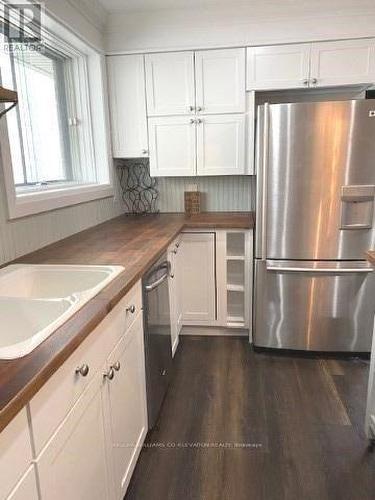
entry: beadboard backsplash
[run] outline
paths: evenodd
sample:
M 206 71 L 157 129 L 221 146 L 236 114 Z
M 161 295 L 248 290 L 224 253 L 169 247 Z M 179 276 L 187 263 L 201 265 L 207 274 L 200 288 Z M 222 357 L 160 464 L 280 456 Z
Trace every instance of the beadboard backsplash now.
M 251 176 L 209 176 L 205 177 L 158 177 L 156 188 L 159 192 L 156 207 L 160 212 L 184 212 L 184 191 L 189 190 L 189 186 L 193 184 L 197 185 L 199 190 L 202 194 L 202 211 L 251 211 L 255 210 L 255 189 L 256 191 L 255 177 Z M 140 163 L 148 167 L 148 160 L 144 159 L 125 159 L 123 160 L 115 160 L 116 165 L 125 165 L 130 169 Z
M 158 207 L 161 212 L 184 212 L 184 191 L 189 190 L 189 185 L 194 184 L 198 185 L 198 189 L 202 194 L 202 211 L 251 211 L 255 209 L 255 177 L 249 176 L 222 176 L 218 177 L 176 177 L 158 178 L 158 185 L 159 194 Z

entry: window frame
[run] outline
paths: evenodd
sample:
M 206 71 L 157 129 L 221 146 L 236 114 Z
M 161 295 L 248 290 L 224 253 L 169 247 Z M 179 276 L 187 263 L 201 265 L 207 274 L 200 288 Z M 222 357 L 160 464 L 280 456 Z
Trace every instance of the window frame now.
M 79 157 L 85 159 L 84 164 L 81 162 L 80 168 L 86 169 L 84 176 L 88 177 L 92 174 L 91 165 L 95 170 L 96 182 L 79 184 L 75 181 L 63 181 L 40 186 L 31 186 L 18 189 L 15 183 L 12 164 L 6 117 L 0 120 L 0 148 L 8 206 L 9 219 L 13 219 L 90 201 L 114 196 L 112 159 L 110 152 L 110 145 L 105 60 L 104 55 L 80 39 L 66 28 L 53 19 L 45 15 L 42 37 L 47 46 L 58 47 L 62 52 L 72 56 L 74 77 L 73 81 L 75 88 L 75 102 L 77 107 L 76 116 L 81 116 L 86 124 L 80 132 L 86 139 L 78 141 Z

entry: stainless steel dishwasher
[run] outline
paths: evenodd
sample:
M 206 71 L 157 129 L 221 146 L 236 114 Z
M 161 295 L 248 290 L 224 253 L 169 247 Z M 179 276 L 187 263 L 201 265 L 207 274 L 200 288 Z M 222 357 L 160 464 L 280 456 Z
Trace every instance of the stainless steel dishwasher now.
M 155 424 L 170 381 L 172 363 L 171 340 L 171 327 L 169 297 L 169 288 L 168 284 L 170 273 L 170 264 L 167 258 L 167 254 L 164 254 L 153 266 L 149 272 L 145 275 L 142 282 L 143 288 L 144 321 L 146 376 L 147 403 L 149 428 L 151 429 Z

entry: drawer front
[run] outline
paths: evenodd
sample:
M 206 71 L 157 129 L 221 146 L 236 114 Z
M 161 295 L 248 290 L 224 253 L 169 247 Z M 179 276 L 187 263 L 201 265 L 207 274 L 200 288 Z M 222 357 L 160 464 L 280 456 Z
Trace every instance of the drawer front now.
M 7 498 L 7 497 L 30 465 L 32 458 L 31 444 L 27 417 L 26 408 L 23 408 L 10 423 L 0 434 L 0 499 Z
M 130 291 L 114 308 L 106 317 L 90 334 L 81 345 L 47 382 L 30 402 L 31 422 L 35 445 L 35 451 L 37 456 L 53 432 L 69 411 L 92 380 L 97 372 L 103 365 L 107 357 L 135 319 L 142 306 L 141 284 L 137 283 Z

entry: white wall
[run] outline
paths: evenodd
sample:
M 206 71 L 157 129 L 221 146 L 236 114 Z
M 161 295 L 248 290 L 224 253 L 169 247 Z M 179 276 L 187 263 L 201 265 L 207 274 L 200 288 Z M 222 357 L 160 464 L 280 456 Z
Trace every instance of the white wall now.
M 184 49 L 211 47 L 256 45 L 277 43 L 375 36 L 375 2 L 371 0 L 323 0 L 292 2 L 269 1 L 257 2 L 253 1 L 245 4 L 226 6 L 207 6 L 203 8 L 175 9 L 162 9 L 151 11 L 126 12 L 122 11 L 112 13 L 108 16 L 105 39 L 107 53 Z
M 118 192 L 115 199 L 110 198 L 73 206 L 11 221 L 8 220 L 7 207 L 3 174 L 0 154 L 0 265 L 24 254 L 33 251 L 46 245 L 121 214 L 124 210 Z M 73 6 L 74 2 L 70 0 L 46 0 L 46 8 L 84 39 L 99 49 L 103 49 L 102 32 L 89 21 L 89 16 L 85 16 Z M 118 186 L 116 181 L 116 190 Z

